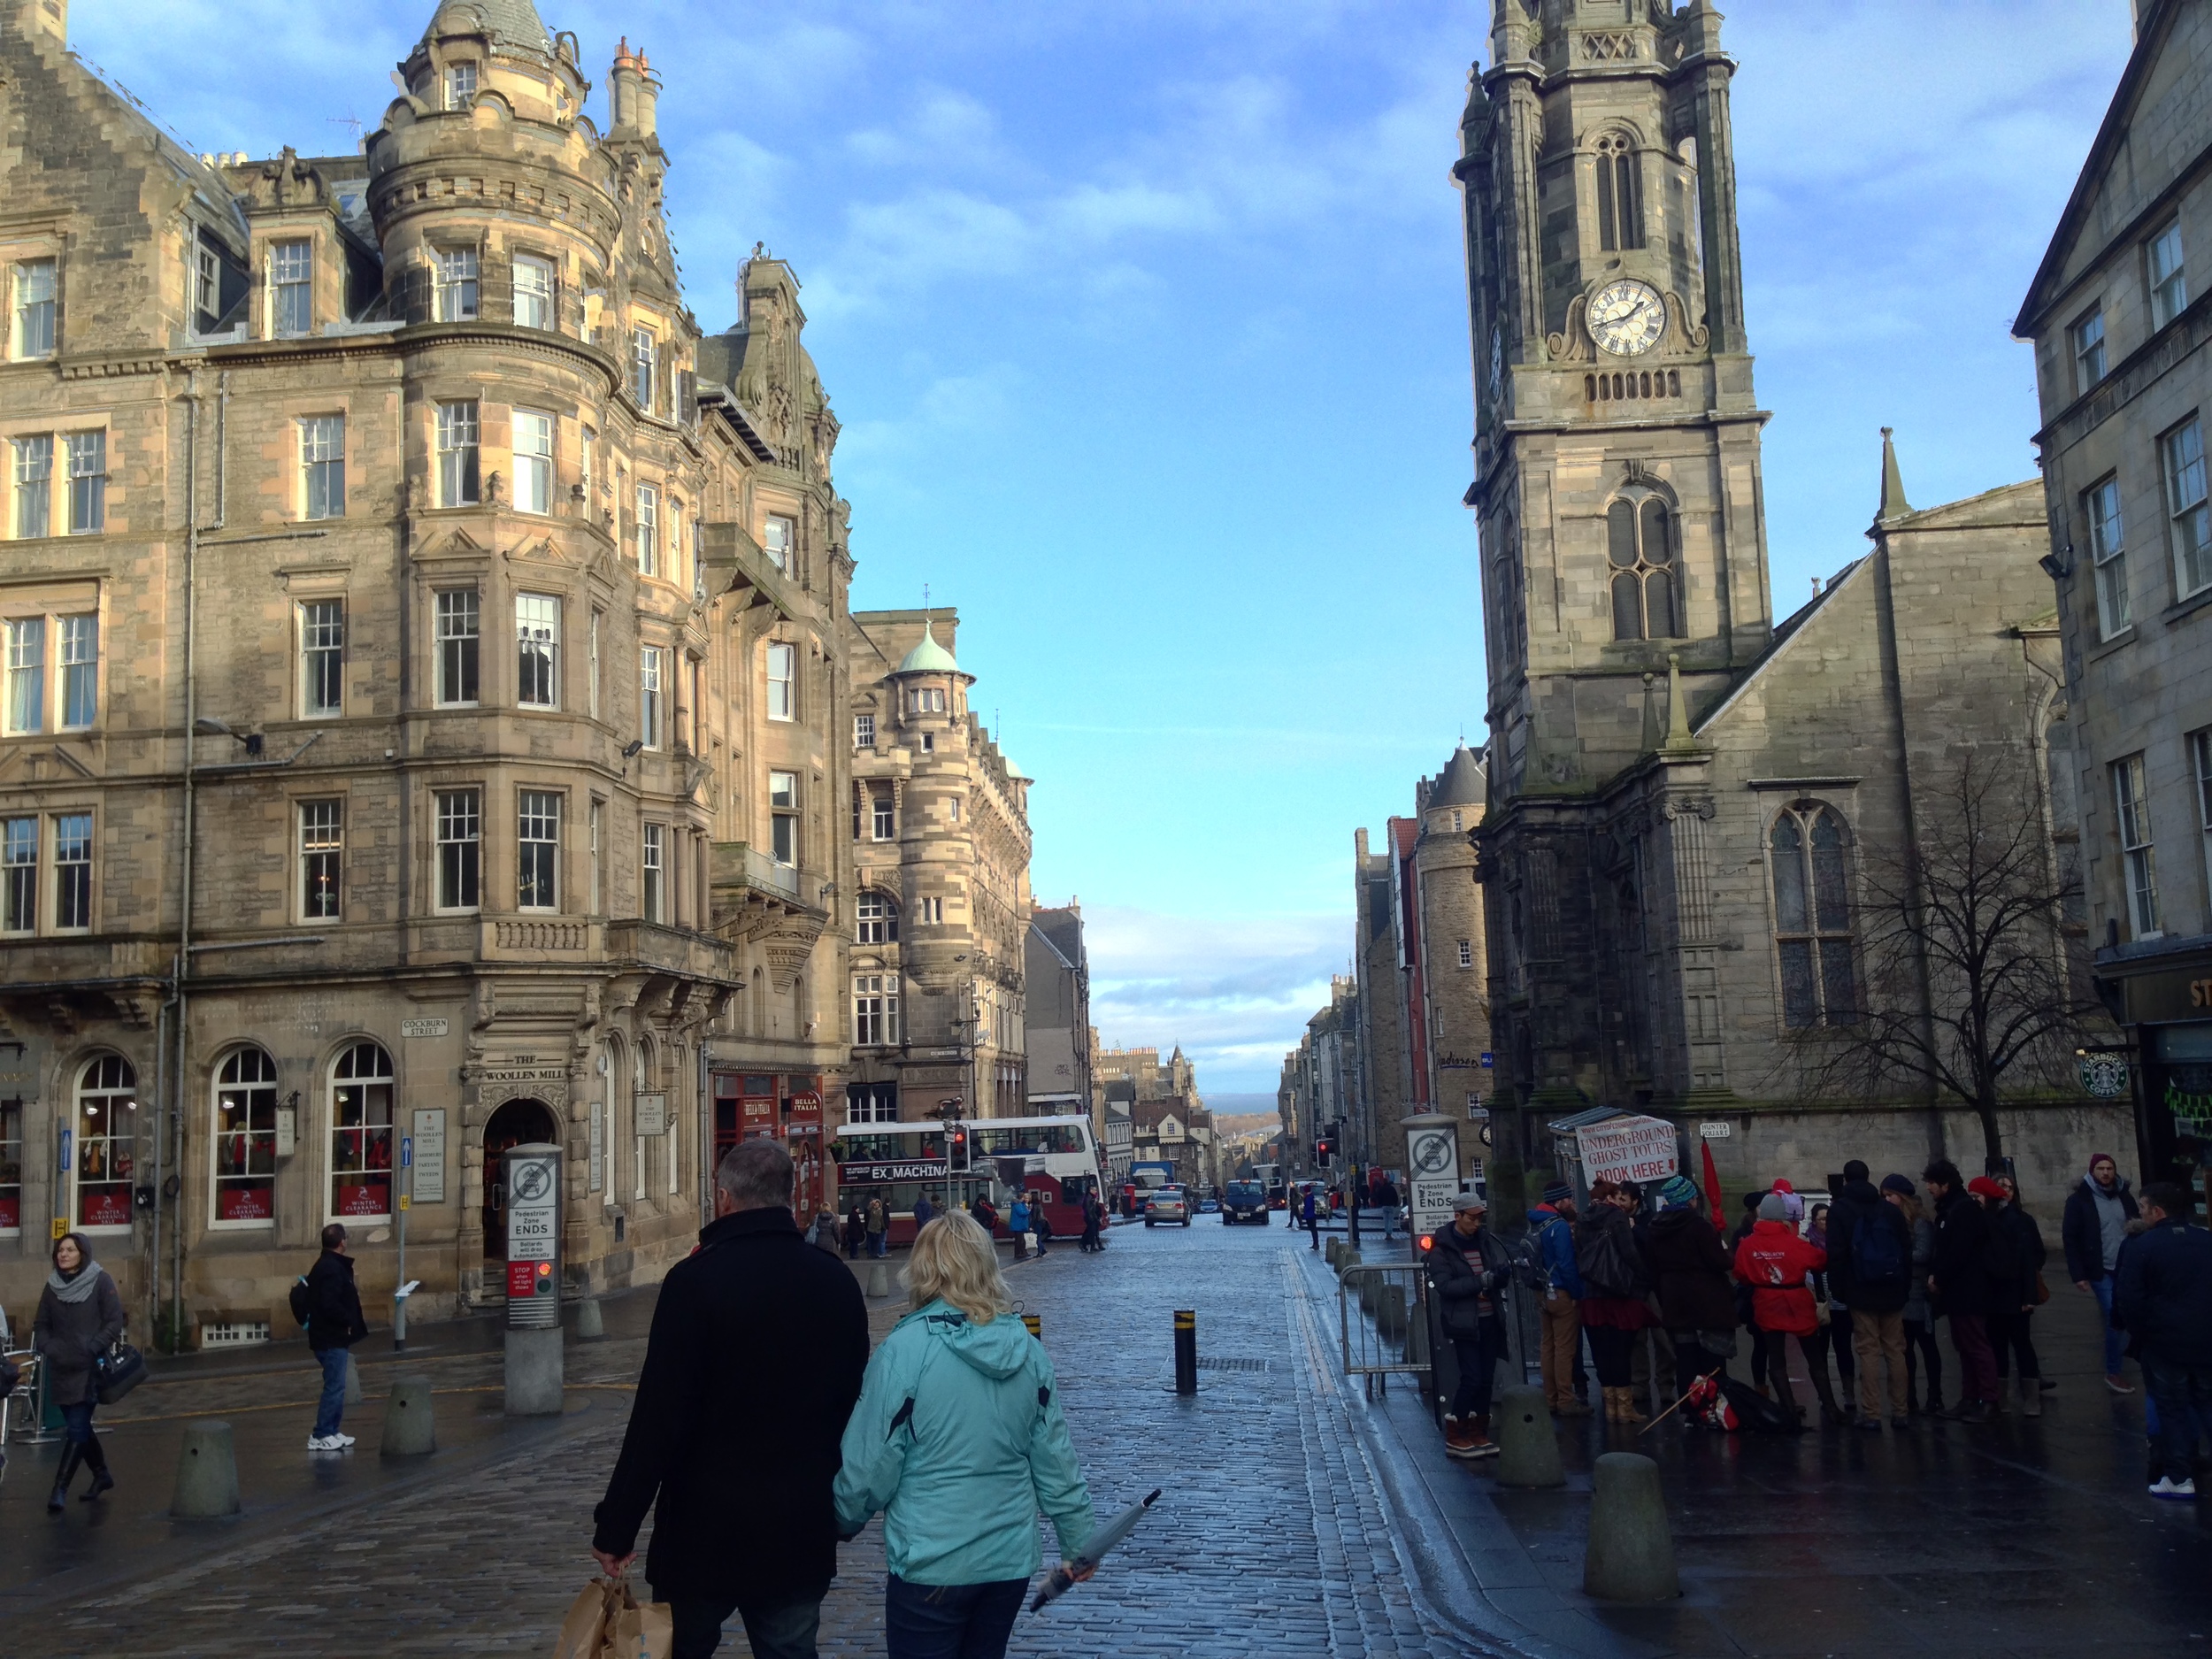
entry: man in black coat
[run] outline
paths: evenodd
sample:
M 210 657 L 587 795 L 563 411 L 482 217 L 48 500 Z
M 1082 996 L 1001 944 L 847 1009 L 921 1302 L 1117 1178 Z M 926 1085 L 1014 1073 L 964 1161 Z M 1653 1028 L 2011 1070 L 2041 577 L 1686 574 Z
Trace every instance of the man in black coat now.
M 2139 1206 L 2110 1154 L 2098 1151 L 2091 1156 L 2088 1174 L 2070 1194 L 2063 1210 L 2062 1238 L 2069 1278 L 2081 1293 L 2093 1295 L 2098 1304 L 2102 1332 L 2106 1384 L 2109 1391 L 2119 1395 L 2134 1392 L 2120 1371 L 2124 1340 L 2113 1317 L 2113 1286 L 2119 1249 L 2128 1235 L 2127 1224 L 2139 1217 Z
M 1459 1383 L 1444 1421 L 1447 1455 L 1474 1460 L 1496 1455 L 1499 1448 L 1487 1436 L 1495 1367 L 1508 1352 L 1502 1316 L 1511 1261 L 1502 1243 L 1486 1228 L 1486 1202 L 1471 1192 L 1455 1200 L 1453 1224 L 1434 1234 L 1425 1258 L 1426 1271 L 1440 1305 L 1441 1328 L 1453 1350 Z
M 1988 1316 L 1993 1303 L 1988 1266 L 1992 1237 L 1983 1206 L 1989 1192 L 2001 1197 L 2001 1189 L 1986 1177 L 1975 1178 L 1982 1191 L 1962 1180 L 1955 1164 L 1940 1159 L 1927 1166 L 1923 1177 L 1935 1206 L 1936 1240 L 1927 1284 L 1949 1321 L 1962 1373 L 1961 1400 L 1945 1414 L 1974 1424 L 1993 1421 L 1998 1396 L 1994 1356 L 1988 1334 Z
M 309 1343 L 322 1371 L 323 1383 L 314 1426 L 307 1442 L 310 1451 L 340 1451 L 355 1445 L 355 1438 L 342 1432 L 349 1349 L 368 1333 L 354 1277 L 354 1263 L 346 1253 L 348 1235 L 344 1225 L 333 1222 L 322 1230 L 322 1253 L 304 1278 L 309 1313 L 306 1326 Z
M 1883 1377 L 1888 1378 L 1888 1414 L 1895 1429 L 1909 1427 L 1909 1387 L 1905 1360 L 1903 1311 L 1911 1286 L 1911 1230 L 1901 1211 L 1883 1200 L 1864 1162 L 1854 1158 L 1844 1164 L 1842 1183 L 1832 1200 L 1826 1233 L 1831 1294 L 1849 1310 L 1859 1396 L 1857 1424 L 1861 1429 L 1879 1430 L 1884 1411 Z
M 2146 1230 L 2127 1240 L 2119 1253 L 2115 1295 L 2116 1317 L 2139 1346 L 2147 1390 L 2157 1403 L 2161 1431 L 2149 1492 L 2155 1498 L 2195 1498 L 2193 1456 L 2200 1425 L 2212 1424 L 2212 1233 L 2190 1224 L 2191 1194 L 2178 1184 L 2155 1183 L 2145 1187 L 2140 1205 Z
M 865 1304 L 851 1269 L 805 1244 L 790 1210 L 795 1171 L 789 1156 L 772 1140 L 745 1141 L 725 1156 L 716 1171 L 716 1220 L 702 1231 L 700 1247 L 665 1275 L 656 1308 L 647 1354 L 620 1456 L 595 1518 L 593 1554 L 611 1576 L 627 1570 L 645 1513 L 658 1497 L 647 1573 L 655 1598 L 672 1605 L 674 1659 L 710 1659 L 730 1613 L 739 1613 L 757 1659 L 816 1659 L 820 1603 L 836 1571 L 837 1525 L 832 1495 L 843 1431 L 860 1392 L 870 1348 Z

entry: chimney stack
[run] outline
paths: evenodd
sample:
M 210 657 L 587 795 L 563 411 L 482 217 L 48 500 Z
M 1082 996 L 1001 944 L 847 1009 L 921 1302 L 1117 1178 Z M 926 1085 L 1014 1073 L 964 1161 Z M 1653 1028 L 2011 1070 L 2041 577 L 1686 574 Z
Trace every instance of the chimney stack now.
M 642 56 L 630 50 L 625 35 L 621 40 L 611 72 L 610 98 L 612 131 L 620 131 L 638 127 L 643 73 Z

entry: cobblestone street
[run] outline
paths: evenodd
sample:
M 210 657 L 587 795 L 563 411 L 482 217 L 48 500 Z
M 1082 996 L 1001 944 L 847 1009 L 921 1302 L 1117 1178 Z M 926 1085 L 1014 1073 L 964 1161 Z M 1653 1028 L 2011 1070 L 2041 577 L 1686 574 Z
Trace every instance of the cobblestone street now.
M 357 1451 L 311 1462 L 302 1448 L 313 1378 L 296 1344 L 259 1352 L 255 1365 L 226 1377 L 149 1386 L 102 1421 L 121 1486 L 97 1511 L 73 1502 L 65 1518 L 43 1513 L 52 1448 L 22 1448 L 0 1490 L 0 1656 L 17 1659 L 124 1653 L 146 1655 L 547 1652 L 566 1604 L 589 1576 L 588 1521 L 618 1446 L 650 1308 L 650 1293 L 609 1304 L 607 1340 L 569 1348 L 570 1409 L 561 1420 L 510 1421 L 499 1415 L 499 1356 L 484 1328 L 436 1327 L 418 1333 L 426 1349 L 397 1360 L 363 1345 L 365 1404 L 348 1414 Z M 1321 1288 L 1283 1229 L 1225 1229 L 1207 1216 L 1187 1232 L 1118 1228 L 1099 1257 L 1065 1247 L 1008 1271 L 1025 1311 L 1041 1314 L 1098 1508 L 1106 1513 L 1159 1486 L 1164 1497 L 1108 1571 L 1018 1629 L 1013 1652 L 1424 1655 L 1470 1652 L 1470 1641 L 1424 1611 L 1386 1525 L 1371 1466 L 1327 1366 Z M 165 1514 L 182 1418 L 220 1414 L 235 1424 L 248 1513 L 232 1523 L 171 1523 Z M 879 1523 L 844 1551 L 823 1623 L 826 1655 L 881 1654 Z M 380 1396 L 402 1369 L 436 1379 L 442 1450 L 425 1466 L 385 1463 L 376 1454 Z M 1172 1394 L 1171 1312 L 1180 1306 L 1198 1311 L 1202 1391 L 1194 1402 Z M 900 1310 L 887 1302 L 874 1311 L 879 1333 Z

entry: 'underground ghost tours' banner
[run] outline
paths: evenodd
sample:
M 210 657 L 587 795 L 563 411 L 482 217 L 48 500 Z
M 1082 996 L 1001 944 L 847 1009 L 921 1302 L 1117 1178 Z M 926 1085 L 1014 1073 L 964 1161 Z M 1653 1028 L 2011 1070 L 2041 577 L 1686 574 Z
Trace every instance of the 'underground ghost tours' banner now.
M 1646 1117 L 1624 1117 L 1579 1127 L 1577 1132 L 1585 1179 L 1590 1184 L 1604 1179 L 1618 1183 L 1642 1183 L 1668 1179 L 1678 1171 L 1677 1133 L 1672 1123 Z

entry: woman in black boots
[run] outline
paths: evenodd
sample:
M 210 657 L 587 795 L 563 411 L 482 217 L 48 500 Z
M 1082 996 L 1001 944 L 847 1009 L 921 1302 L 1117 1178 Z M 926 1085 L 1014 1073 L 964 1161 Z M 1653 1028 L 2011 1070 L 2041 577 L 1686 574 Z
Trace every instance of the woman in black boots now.
M 60 1469 L 48 1502 L 50 1513 L 64 1509 L 70 1484 L 81 1464 L 90 1468 L 95 1479 L 82 1498 L 90 1502 L 115 1486 L 92 1424 L 96 1397 L 96 1361 L 124 1333 L 125 1314 L 114 1280 L 92 1257 L 85 1237 L 72 1231 L 52 1246 L 52 1267 L 34 1323 L 35 1344 L 46 1371 L 49 1400 L 61 1411 L 67 1431 Z

